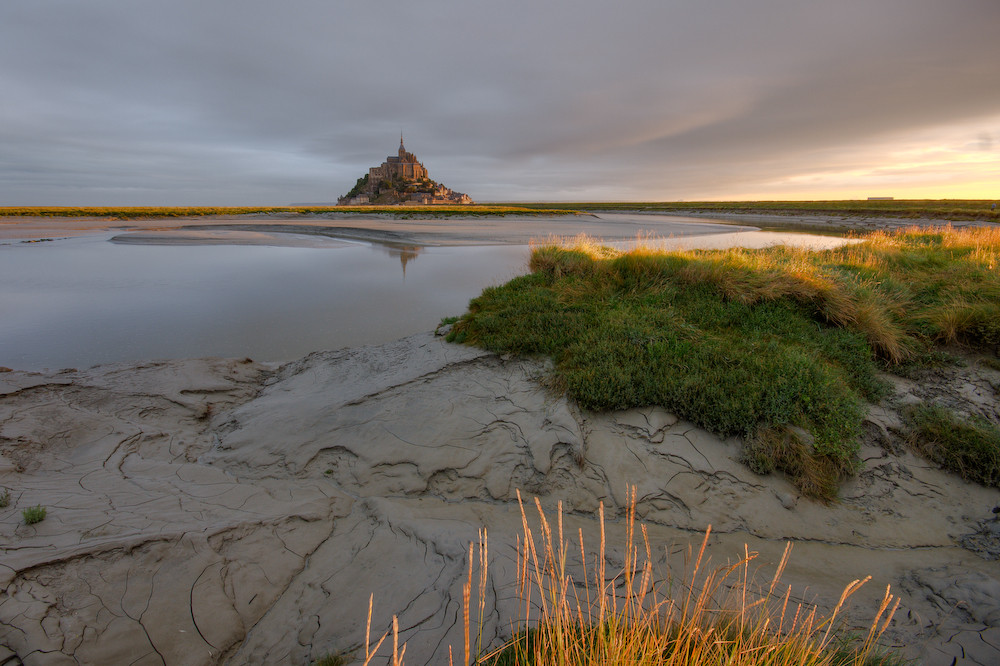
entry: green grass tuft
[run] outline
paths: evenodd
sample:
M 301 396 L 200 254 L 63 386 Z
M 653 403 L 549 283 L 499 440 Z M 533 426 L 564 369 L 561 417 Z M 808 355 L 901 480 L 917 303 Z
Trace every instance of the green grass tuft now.
M 0 508 L 5 508 L 10 505 L 11 495 L 9 489 L 4 489 L 2 493 L 0 493 Z
M 990 369 L 1000 371 L 1000 358 L 992 357 L 986 357 L 979 360 L 980 364 Z
M 22 512 L 23 519 L 26 525 L 30 525 L 38 523 L 45 519 L 47 511 L 45 507 L 38 505 L 37 506 L 25 508 Z
M 1000 428 L 982 418 L 965 419 L 944 406 L 922 404 L 913 406 L 906 413 L 909 429 L 908 442 L 912 447 L 932 461 L 951 471 L 956 472 L 964 479 L 987 486 L 1000 487 Z

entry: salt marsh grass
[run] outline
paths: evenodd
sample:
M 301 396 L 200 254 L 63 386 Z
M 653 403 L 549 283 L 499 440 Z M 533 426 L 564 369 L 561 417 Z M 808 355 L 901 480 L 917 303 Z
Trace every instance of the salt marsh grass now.
M 904 413 L 909 425 L 908 443 L 927 458 L 971 481 L 987 486 L 1000 487 L 1000 428 L 980 417 L 966 418 L 945 407 L 938 405 L 921 404 L 912 406 Z
M 1000 230 L 991 228 L 954 229 L 947 227 L 872 234 L 858 242 L 822 252 L 791 248 L 665 251 L 640 243 L 630 250 L 614 250 L 588 238 L 541 242 L 532 249 L 529 274 L 483 292 L 451 331 L 452 339 L 472 343 L 497 352 L 546 355 L 554 360 L 554 385 L 563 388 L 585 409 L 609 410 L 658 405 L 717 434 L 744 438 L 749 462 L 780 449 L 784 455 L 771 455 L 775 468 L 787 472 L 806 495 L 831 499 L 841 478 L 857 469 L 860 428 L 869 402 L 878 402 L 888 389 L 877 373 L 933 355 L 936 343 L 956 342 L 992 350 L 1000 341 Z

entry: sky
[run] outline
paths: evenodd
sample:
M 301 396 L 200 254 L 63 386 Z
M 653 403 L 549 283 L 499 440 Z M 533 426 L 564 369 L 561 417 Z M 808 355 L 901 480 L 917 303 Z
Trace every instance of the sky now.
M 436 180 L 479 201 L 602 201 L 917 198 L 1000 198 L 1000 0 L 462 0 L 380 1 L 298 0 L 4 0 L 0 5 L 0 205 L 279 205 L 332 202 L 398 148 L 399 134 Z

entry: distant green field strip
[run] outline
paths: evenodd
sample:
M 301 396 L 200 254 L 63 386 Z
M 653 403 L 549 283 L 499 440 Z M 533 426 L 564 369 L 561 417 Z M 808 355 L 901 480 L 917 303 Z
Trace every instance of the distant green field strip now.
M 827 215 L 908 218 L 924 218 L 961 221 L 971 220 L 1000 221 L 1000 202 L 992 200 L 838 200 L 834 201 L 744 201 L 722 202 L 581 202 L 559 203 L 511 203 L 518 206 L 590 211 L 696 212 L 736 213 L 754 213 L 788 215 Z

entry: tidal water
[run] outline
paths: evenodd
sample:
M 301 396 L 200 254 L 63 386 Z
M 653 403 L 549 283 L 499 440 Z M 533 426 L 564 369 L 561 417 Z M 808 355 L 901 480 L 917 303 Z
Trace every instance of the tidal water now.
M 248 357 L 261 361 L 291 360 L 313 351 L 384 342 L 417 332 L 432 330 L 443 316 L 463 314 L 470 300 L 487 286 L 501 283 L 526 271 L 527 246 L 401 247 L 335 242 L 323 247 L 287 247 L 263 245 L 126 245 L 109 242 L 112 233 L 29 244 L 13 241 L 0 245 L 0 366 L 26 370 L 82 368 L 105 362 L 212 356 Z
M 215 232 L 184 235 L 189 242 L 110 242 L 114 234 L 107 232 L 43 242 L 3 241 L 0 245 L 0 366 L 26 370 L 81 368 L 108 362 L 213 356 L 247 357 L 260 361 L 289 361 L 314 351 L 381 343 L 434 328 L 442 317 L 462 314 L 485 287 L 502 283 L 526 271 L 529 249 L 526 245 L 455 246 L 388 246 L 303 235 Z M 738 232 L 697 221 L 703 227 L 715 227 L 716 234 L 699 228 L 697 235 L 662 239 L 658 244 L 670 248 L 764 247 L 778 242 L 820 248 L 851 241 L 827 237 L 754 231 Z

